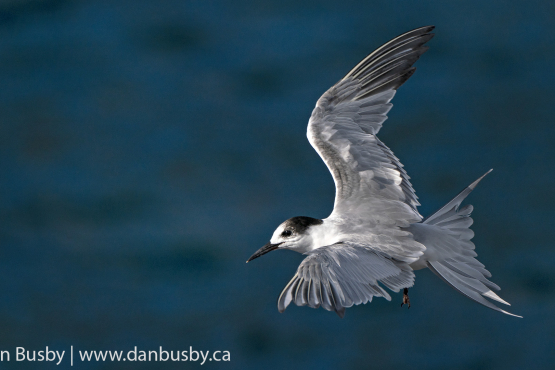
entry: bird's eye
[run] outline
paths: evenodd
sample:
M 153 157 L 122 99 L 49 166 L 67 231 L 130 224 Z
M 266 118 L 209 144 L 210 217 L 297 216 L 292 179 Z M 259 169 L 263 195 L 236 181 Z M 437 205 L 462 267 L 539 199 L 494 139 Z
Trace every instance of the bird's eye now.
M 281 236 L 286 237 L 288 237 L 292 235 L 292 234 L 291 230 L 286 230 L 282 232 Z

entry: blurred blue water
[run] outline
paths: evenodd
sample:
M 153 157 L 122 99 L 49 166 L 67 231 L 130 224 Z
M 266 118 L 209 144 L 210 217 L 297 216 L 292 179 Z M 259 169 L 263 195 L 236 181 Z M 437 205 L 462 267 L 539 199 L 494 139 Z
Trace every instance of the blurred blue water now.
M 232 362 L 218 365 L 229 369 L 301 367 L 318 368 L 518 369 L 523 368 L 550 369 L 555 359 L 555 284 L 552 216 L 554 176 L 552 170 L 554 127 L 555 4 L 547 1 L 360 2 L 240 1 L 122 1 L 4 0 L 0 4 L 0 349 L 22 346 L 38 350 L 47 345 L 67 350 L 71 344 L 80 349 L 188 349 L 231 350 Z M 410 312 L 399 308 L 400 296 L 349 309 L 344 321 L 323 310 L 293 307 L 279 315 L 274 302 L 303 256 L 278 251 L 245 267 L 245 258 L 265 243 L 278 223 L 297 214 L 325 218 L 332 209 L 334 186 L 327 169 L 305 139 L 306 122 L 318 97 L 375 47 L 401 33 L 430 23 L 438 26 L 429 50 L 417 64 L 418 72 L 400 90 L 380 137 L 405 164 L 422 203 L 421 214 L 430 214 L 490 167 L 495 170 L 468 199 L 473 202 L 477 251 L 515 313 L 525 316 L 523 321 L 503 316 L 463 298 L 426 270 L 417 273 Z M 129 369 L 179 366 L 175 364 L 133 363 Z M 126 368 L 116 363 L 89 363 L 81 368 Z M 4 363 L 0 368 L 36 368 L 36 363 Z

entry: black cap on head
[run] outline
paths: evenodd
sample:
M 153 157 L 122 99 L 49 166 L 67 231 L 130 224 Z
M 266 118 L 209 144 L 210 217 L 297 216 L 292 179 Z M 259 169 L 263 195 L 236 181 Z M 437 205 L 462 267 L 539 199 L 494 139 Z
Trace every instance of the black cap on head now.
M 311 226 L 315 225 L 319 225 L 323 223 L 323 220 L 304 216 L 298 216 L 288 219 L 285 223 L 285 227 L 293 229 L 297 234 L 301 234 L 305 231 Z

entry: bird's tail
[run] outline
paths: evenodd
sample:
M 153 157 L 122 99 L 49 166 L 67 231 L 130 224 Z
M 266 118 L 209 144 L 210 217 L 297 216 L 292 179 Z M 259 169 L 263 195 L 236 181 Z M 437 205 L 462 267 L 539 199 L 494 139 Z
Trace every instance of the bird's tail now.
M 475 234 L 469 227 L 474 223 L 470 215 L 473 209 L 472 205 L 467 205 L 459 209 L 461 203 L 483 178 L 493 170 L 490 170 L 466 188 L 447 204 L 422 222 L 414 234 L 416 240 L 421 239 L 423 244 L 429 249 L 431 254 L 427 260 L 427 267 L 454 289 L 471 299 L 489 308 L 510 315 L 520 317 L 503 310 L 484 298 L 486 297 L 504 304 L 510 305 L 491 290 L 501 290 L 498 286 L 487 279 L 491 277 L 491 273 L 485 269 L 484 265 L 473 257 L 477 257 L 474 244 L 470 241 Z

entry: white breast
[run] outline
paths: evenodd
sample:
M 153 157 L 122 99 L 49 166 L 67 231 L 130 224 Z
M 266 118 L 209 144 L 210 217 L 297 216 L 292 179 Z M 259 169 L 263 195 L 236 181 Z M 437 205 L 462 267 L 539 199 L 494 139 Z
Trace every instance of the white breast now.
M 341 241 L 341 234 L 338 228 L 334 223 L 329 221 L 328 219 L 324 219 L 322 224 L 312 226 L 309 230 L 309 234 L 312 239 L 312 244 L 309 250 L 305 251 L 307 252 L 311 250 L 317 249 L 321 247 L 334 244 Z

